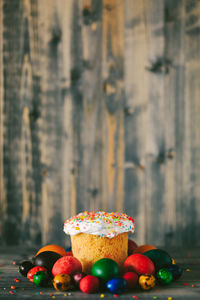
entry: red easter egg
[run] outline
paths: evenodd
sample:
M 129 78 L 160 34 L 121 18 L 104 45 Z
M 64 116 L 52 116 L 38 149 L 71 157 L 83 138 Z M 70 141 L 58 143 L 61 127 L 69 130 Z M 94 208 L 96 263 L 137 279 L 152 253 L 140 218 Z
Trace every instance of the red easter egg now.
M 97 291 L 99 287 L 99 279 L 96 277 L 92 275 L 88 275 L 81 279 L 81 280 L 79 284 L 80 290 L 84 293 L 93 293 Z
M 32 282 L 33 282 L 33 277 L 36 272 L 40 271 L 44 271 L 48 272 L 47 269 L 41 266 L 36 266 L 32 268 L 32 270 L 31 268 L 27 274 L 27 278 Z
M 138 281 L 138 275 L 136 273 L 132 272 L 126 272 L 123 276 L 124 280 L 125 279 L 127 283 L 127 288 L 131 289 L 132 288 L 133 288 L 137 285 Z
M 133 240 L 129 239 L 128 240 L 128 255 L 129 257 L 132 253 L 133 254 L 134 251 L 137 247 L 138 249 L 138 246 Z
M 82 266 L 80 261 L 76 258 L 72 256 L 64 256 L 57 260 L 53 266 L 52 271 L 53 276 L 55 276 L 61 274 L 66 274 L 70 275 L 76 272 L 81 272 L 82 270 Z
M 140 254 L 133 254 L 128 257 L 127 258 L 124 263 L 124 270 L 125 272 L 130 271 L 136 272 L 138 274 L 152 275 L 155 271 L 155 267 L 153 263 L 149 258 L 144 255 Z
M 70 250 L 68 253 L 67 251 L 65 255 L 68 256 L 73 256 L 73 254 Z

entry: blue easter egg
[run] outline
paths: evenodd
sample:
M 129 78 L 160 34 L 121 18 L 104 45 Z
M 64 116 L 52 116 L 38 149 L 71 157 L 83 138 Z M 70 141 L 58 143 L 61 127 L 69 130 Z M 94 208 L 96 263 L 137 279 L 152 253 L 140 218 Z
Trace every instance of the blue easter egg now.
M 114 294 L 120 294 L 124 292 L 127 284 L 126 280 L 123 278 L 114 278 L 110 280 L 107 283 L 107 287 L 110 292 Z
M 72 248 L 71 247 L 67 247 L 66 250 L 66 252 L 71 252 L 72 250 Z
M 173 280 L 176 280 L 180 278 L 183 272 L 182 268 L 179 266 L 175 264 L 172 264 L 164 267 L 169 270 L 172 274 L 173 276 Z

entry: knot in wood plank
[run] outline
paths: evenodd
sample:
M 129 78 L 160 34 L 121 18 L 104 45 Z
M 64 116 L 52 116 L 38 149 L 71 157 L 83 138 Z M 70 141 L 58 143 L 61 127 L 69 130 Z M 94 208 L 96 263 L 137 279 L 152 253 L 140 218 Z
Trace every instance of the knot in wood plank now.
M 168 74 L 171 66 L 172 66 L 172 61 L 170 59 L 163 57 L 158 57 L 156 61 L 155 62 L 151 62 L 151 65 L 146 67 L 146 71 L 147 70 L 153 73 L 162 74 Z
M 85 5 L 82 11 L 83 23 L 83 24 L 87 26 L 89 25 L 96 24 L 95 22 L 100 18 L 101 14 L 100 15 L 101 9 L 100 4 L 96 5 L 96 9 L 93 8 L 95 7 L 90 7 L 92 6 L 88 4 L 86 5 Z
M 61 40 L 62 36 L 62 32 L 60 28 L 56 26 L 57 27 L 53 27 L 52 30 L 51 44 L 57 45 Z

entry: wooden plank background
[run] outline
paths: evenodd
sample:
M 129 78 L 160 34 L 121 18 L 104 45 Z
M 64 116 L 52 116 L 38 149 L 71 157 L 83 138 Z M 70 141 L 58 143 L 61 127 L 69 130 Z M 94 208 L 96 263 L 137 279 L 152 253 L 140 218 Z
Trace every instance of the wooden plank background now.
M 157 245 L 177 246 L 186 244 L 199 245 L 200 215 L 200 1 L 193 0 L 5 0 L 0 0 L 0 181 L 1 188 L 0 209 L 0 243 L 9 245 L 20 244 L 34 245 L 49 243 L 66 244 L 66 237 L 62 230 L 64 220 L 74 214 L 84 210 L 94 210 L 123 211 L 134 217 L 136 224 L 136 231 L 134 238 L 139 244 L 150 243 Z

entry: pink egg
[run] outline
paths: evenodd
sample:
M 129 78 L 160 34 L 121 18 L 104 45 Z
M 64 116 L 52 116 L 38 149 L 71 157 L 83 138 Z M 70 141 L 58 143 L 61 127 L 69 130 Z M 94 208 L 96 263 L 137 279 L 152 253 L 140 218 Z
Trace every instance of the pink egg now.
M 128 256 L 124 263 L 124 270 L 125 272 L 132 271 L 137 273 L 138 274 L 143 274 L 150 275 L 154 273 L 155 271 L 155 267 L 153 263 L 149 258 L 144 255 L 140 254 L 133 254 L 129 256 Z
M 72 256 L 64 256 L 62 257 L 56 261 L 57 262 L 53 265 L 52 272 L 53 276 L 55 276 L 61 274 L 66 274 L 70 275 L 76 272 L 81 272 L 82 270 L 82 266 L 80 261 L 76 258 Z

